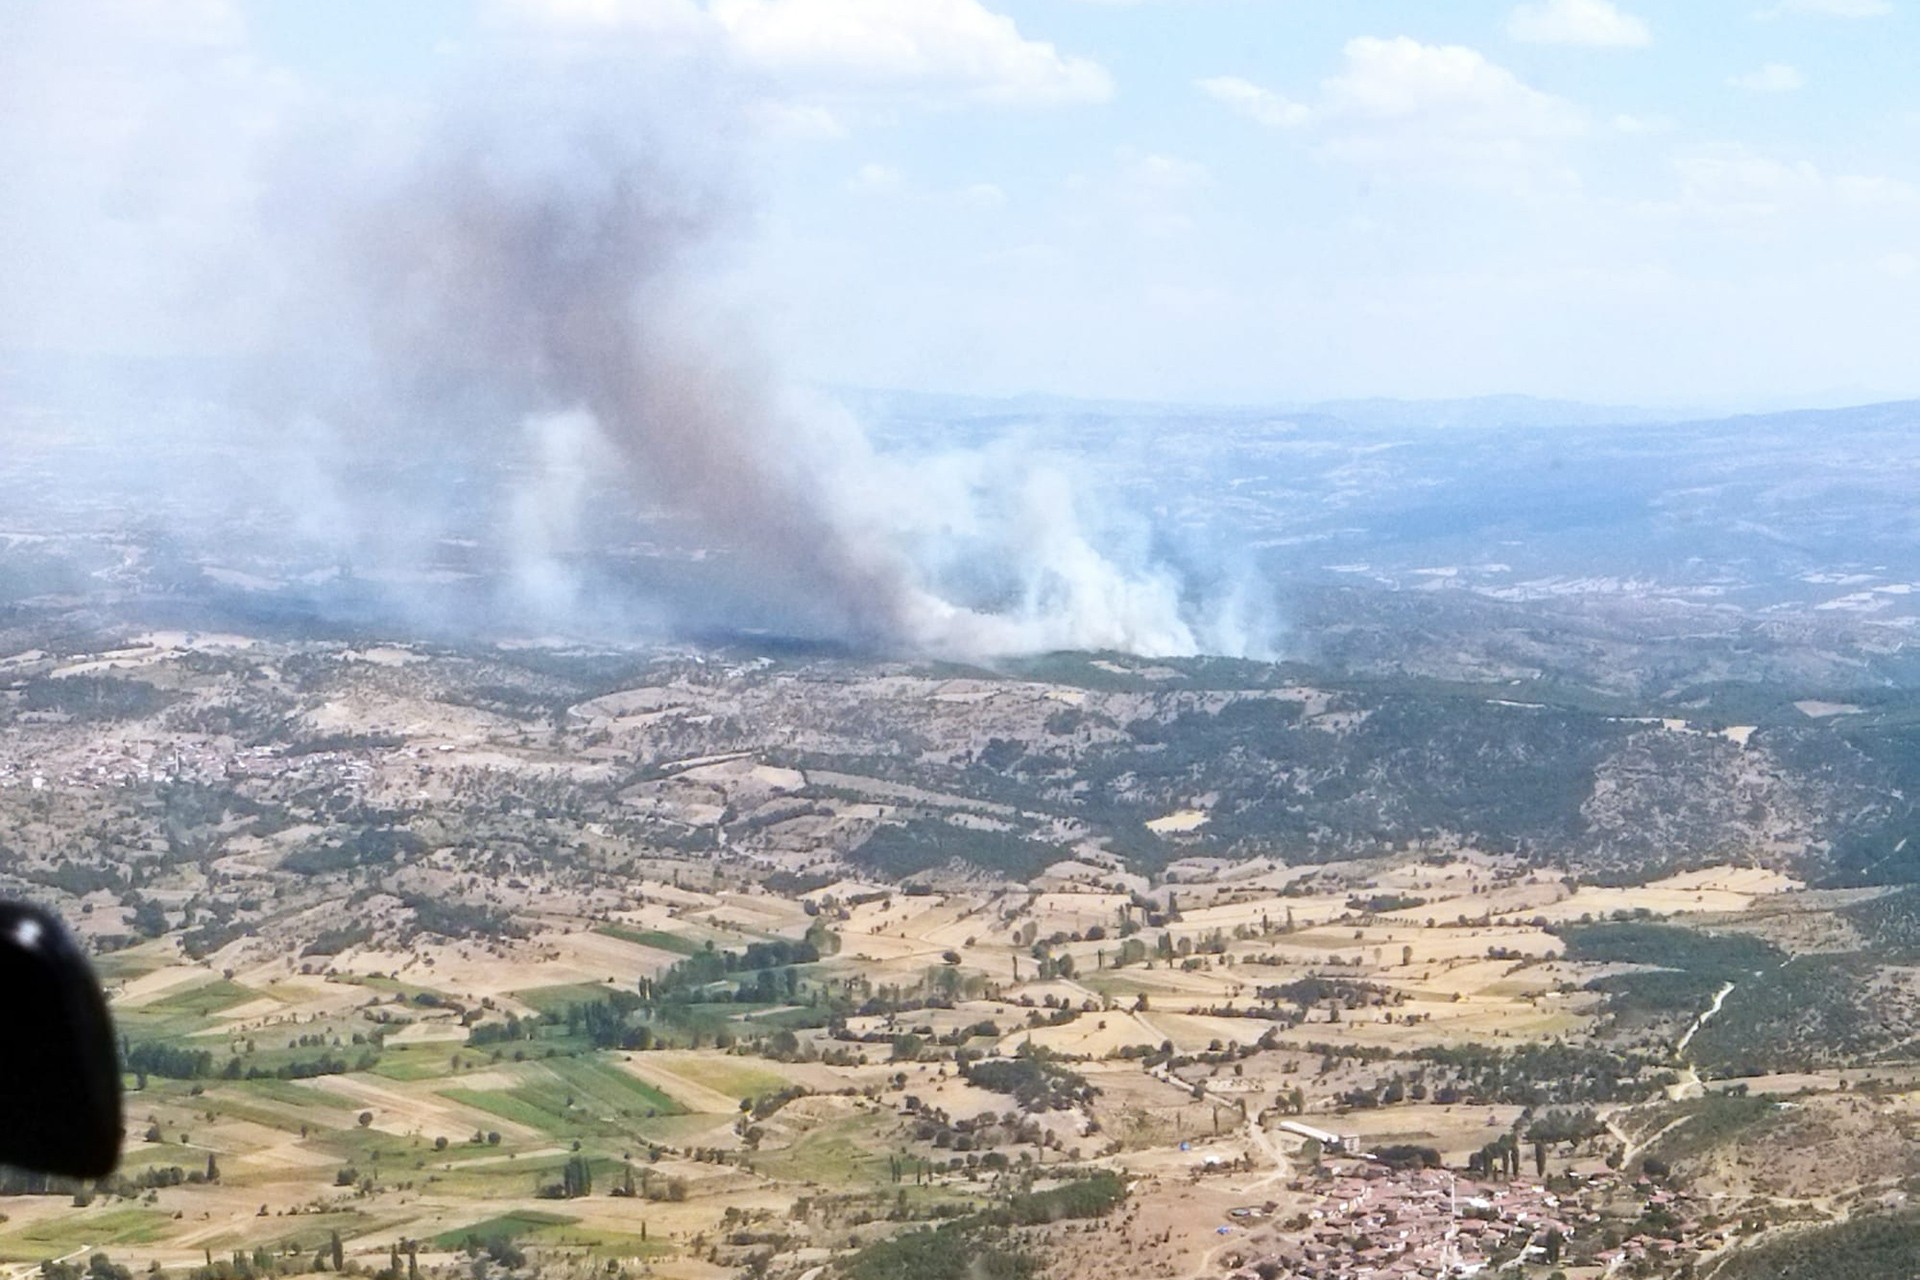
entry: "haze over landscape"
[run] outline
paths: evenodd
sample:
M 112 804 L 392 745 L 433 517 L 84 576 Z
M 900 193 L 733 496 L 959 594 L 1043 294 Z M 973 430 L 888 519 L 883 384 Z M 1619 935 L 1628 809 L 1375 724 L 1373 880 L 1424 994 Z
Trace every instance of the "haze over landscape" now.
M 119 1172 L 87 1182 L 0 1168 L 0 1263 L 47 1280 L 263 1280 L 332 1271 L 392 1280 L 1069 1280 L 1119 1269 L 1156 1280 L 1440 1276 L 1752 1278 L 1920 1275 L 1920 510 L 1918 18 L 1897 0 L 1309 4 L 1292 0 L 493 0 L 299 5 L 250 0 L 0 2 L 0 894 L 50 907 L 93 956 L 120 1032 L 128 1136 Z

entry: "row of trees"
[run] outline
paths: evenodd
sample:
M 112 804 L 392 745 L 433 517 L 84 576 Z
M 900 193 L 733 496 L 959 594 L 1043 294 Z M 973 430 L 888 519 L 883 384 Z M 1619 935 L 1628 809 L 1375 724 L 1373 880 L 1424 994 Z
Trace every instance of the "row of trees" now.
M 551 1199 L 571 1199 L 591 1195 L 593 1181 L 591 1163 L 584 1155 L 575 1154 L 562 1166 L 560 1182 L 544 1184 L 537 1190 L 540 1196 Z M 627 1176 L 631 1180 L 631 1169 Z

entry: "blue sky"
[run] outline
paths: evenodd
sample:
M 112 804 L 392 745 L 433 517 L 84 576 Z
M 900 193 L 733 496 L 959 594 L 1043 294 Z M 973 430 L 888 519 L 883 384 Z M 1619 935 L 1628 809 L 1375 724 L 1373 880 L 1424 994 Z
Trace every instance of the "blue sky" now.
M 593 73 L 698 85 L 699 108 L 650 118 L 739 187 L 738 207 L 709 266 L 715 299 L 758 332 L 784 370 L 802 380 L 934 390 L 1241 401 L 1516 392 L 1620 402 L 1728 408 L 1920 395 L 1911 348 L 1920 317 L 1920 41 L 1903 0 L 1533 0 L 1529 3 L 1179 0 L 516 0 L 59 6 L 0 3 L 0 160 L 26 179 L 0 196 L 1 268 L 0 347 L 216 347 L 245 342 L 250 308 L 206 298 L 187 324 L 176 313 L 205 273 L 170 269 L 244 242 L 246 209 L 261 196 L 259 150 L 284 146 L 312 119 L 394 118 L 485 83 L 516 88 L 527 111 L 549 100 L 536 88 Z

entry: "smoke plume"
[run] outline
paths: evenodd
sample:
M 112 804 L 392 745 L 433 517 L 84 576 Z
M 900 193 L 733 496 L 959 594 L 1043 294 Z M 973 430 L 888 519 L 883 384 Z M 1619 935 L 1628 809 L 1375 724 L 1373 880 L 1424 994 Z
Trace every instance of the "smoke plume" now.
M 616 59 L 575 49 L 492 50 L 459 82 L 399 108 L 282 102 L 278 124 L 247 143 L 245 195 L 198 278 L 218 283 L 226 307 L 257 319 L 260 339 L 226 413 L 267 443 L 295 526 L 337 541 L 361 564 L 404 563 L 462 530 L 481 529 L 522 613 L 559 629 L 606 622 L 607 575 L 583 572 L 579 548 L 618 542 L 635 514 L 666 521 L 695 552 L 723 561 L 731 591 L 749 593 L 795 630 L 879 650 L 973 657 L 1067 648 L 1124 650 L 1150 655 L 1257 650 L 1261 637 L 1232 592 L 1206 600 L 1166 558 L 1151 529 L 1095 502 L 1064 462 L 1050 463 L 1010 444 L 974 451 L 881 452 L 844 408 L 781 380 L 723 288 L 728 243 L 749 231 L 734 139 L 743 127 L 740 88 L 710 50 L 683 46 Z M 678 592 L 668 625 L 705 625 L 699 591 Z M 356 477 L 426 476 L 406 497 Z

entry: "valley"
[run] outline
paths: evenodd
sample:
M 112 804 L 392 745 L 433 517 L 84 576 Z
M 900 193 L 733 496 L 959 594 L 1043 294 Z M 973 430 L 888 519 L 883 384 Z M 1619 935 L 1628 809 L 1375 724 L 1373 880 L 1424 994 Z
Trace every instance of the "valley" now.
M 1099 1257 L 1140 1256 L 1153 1275 L 1339 1275 L 1382 1263 L 1680 1274 L 1897 1209 L 1918 1175 L 1897 1138 L 1920 1120 L 1920 891 L 1892 883 L 1904 857 L 1900 705 L 1813 717 L 1788 690 L 1683 707 L 1510 697 L 1511 689 L 1332 676 L 1301 665 L 1063 655 L 993 670 L 732 648 L 469 647 L 115 629 L 84 640 L 42 608 L 15 613 L 0 804 L 8 892 L 55 905 L 95 950 L 125 1045 L 129 1139 L 124 1170 L 98 1187 L 19 1183 L 5 1202 L 0 1255 L 22 1265 L 103 1251 L 118 1265 L 196 1272 L 514 1267 L 681 1276 L 934 1274 L 913 1233 L 939 1231 L 1017 1273 L 1080 1274 Z

